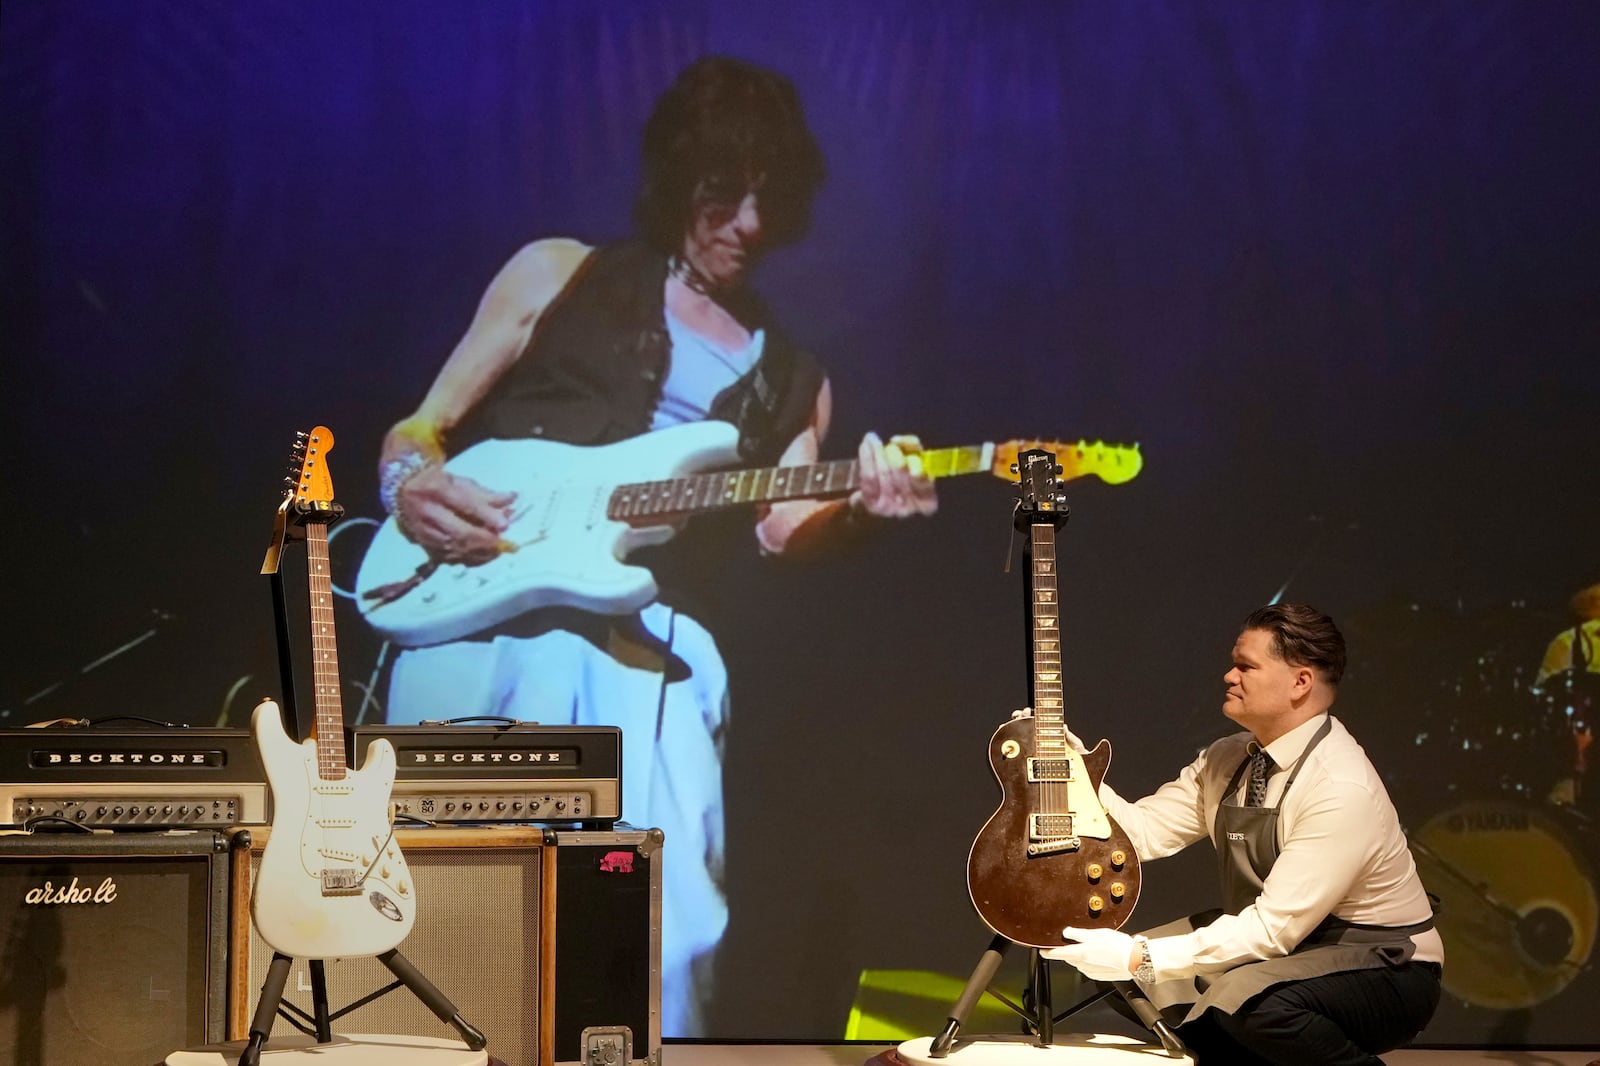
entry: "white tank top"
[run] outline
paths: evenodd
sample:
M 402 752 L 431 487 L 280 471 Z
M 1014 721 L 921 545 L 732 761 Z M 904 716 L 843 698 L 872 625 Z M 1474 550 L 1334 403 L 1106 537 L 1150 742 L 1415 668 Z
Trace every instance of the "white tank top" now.
M 749 372 L 759 359 L 764 347 L 764 332 L 757 329 L 744 349 L 732 352 L 685 325 L 668 310 L 665 319 L 671 344 L 668 373 L 661 396 L 652 417 L 651 428 L 656 429 L 705 420 L 709 415 L 712 402 L 718 394 Z

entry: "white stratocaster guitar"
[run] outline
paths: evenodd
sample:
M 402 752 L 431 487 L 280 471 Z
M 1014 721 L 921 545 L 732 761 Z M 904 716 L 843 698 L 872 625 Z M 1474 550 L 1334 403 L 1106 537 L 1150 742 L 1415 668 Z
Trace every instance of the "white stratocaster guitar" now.
M 397 946 L 412 929 L 416 910 L 412 877 L 393 835 L 390 801 L 397 759 L 388 739 L 373 740 L 360 771 L 347 768 L 326 528 L 343 513 L 334 501 L 326 457 L 334 441 L 326 427 L 318 427 L 297 444 L 299 479 L 279 509 L 274 539 L 262 573 L 276 573 L 280 551 L 292 525 L 303 529 L 307 548 L 314 671 L 315 726 L 311 736 L 297 745 L 285 732 L 278 706 L 268 699 L 256 707 L 251 724 L 274 801 L 271 832 L 254 881 L 251 906 L 257 931 L 266 943 L 282 954 L 308 959 L 377 955 Z
M 844 496 L 858 487 L 856 460 L 759 469 L 726 470 L 737 458 L 737 429 L 727 422 L 706 421 L 664 429 L 610 445 L 581 447 L 540 440 L 491 440 L 472 446 L 446 463 L 446 469 L 496 490 L 515 490 L 516 501 L 504 539 L 514 548 L 481 565 L 438 564 L 403 534 L 393 517 L 383 523 L 366 553 L 357 580 L 357 602 L 365 618 L 383 636 L 403 646 L 421 646 L 460 638 L 543 606 L 570 606 L 604 614 L 625 614 L 652 602 L 658 591 L 650 570 L 623 562 L 634 548 L 666 541 L 694 514 L 741 505 Z M 931 477 L 988 472 L 1009 480 L 1019 451 L 1038 446 L 1056 453 L 1064 480 L 1091 474 L 1113 484 L 1135 478 L 1143 464 L 1137 446 L 1027 441 L 927 450 L 919 458 Z

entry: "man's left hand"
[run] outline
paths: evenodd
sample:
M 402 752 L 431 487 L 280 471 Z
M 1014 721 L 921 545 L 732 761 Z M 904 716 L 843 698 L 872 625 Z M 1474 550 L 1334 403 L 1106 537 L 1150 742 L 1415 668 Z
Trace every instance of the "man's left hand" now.
M 849 503 L 852 508 L 878 517 L 899 518 L 936 513 L 938 504 L 933 480 L 922 467 L 920 453 L 923 447 L 916 436 L 895 436 L 885 445 L 875 433 L 868 433 L 863 439 L 858 450 L 859 486 Z
M 1063 937 L 1078 942 L 1040 952 L 1044 957 L 1067 962 L 1075 967 L 1089 979 L 1097 981 L 1122 981 L 1132 979 L 1132 965 L 1140 952 L 1137 944 L 1131 936 L 1111 929 L 1066 927 L 1063 931 Z

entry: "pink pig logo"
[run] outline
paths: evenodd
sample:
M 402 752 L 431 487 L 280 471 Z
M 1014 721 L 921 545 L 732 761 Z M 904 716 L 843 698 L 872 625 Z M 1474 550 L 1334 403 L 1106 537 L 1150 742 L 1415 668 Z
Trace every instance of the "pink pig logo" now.
M 620 873 L 627 874 L 633 872 L 633 853 L 629 851 L 613 851 L 605 854 L 600 863 L 600 871 L 608 873 Z

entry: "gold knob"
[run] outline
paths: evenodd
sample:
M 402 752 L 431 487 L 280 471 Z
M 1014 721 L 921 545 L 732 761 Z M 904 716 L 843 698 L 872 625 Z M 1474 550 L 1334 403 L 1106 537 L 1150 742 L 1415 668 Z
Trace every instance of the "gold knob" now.
M 1113 899 L 1119 901 L 1124 897 L 1126 890 L 1125 885 L 1119 881 L 1110 885 L 1110 893 Z
M 1104 909 L 1104 901 L 1100 896 L 1096 895 L 1090 897 L 1088 901 L 1088 907 L 1091 914 L 1100 914 Z
M 1090 881 L 1097 881 L 1103 876 L 1103 867 L 1098 863 L 1090 863 L 1087 868 L 1087 876 Z
M 1111 862 L 1113 867 L 1120 870 L 1125 865 L 1127 856 L 1125 852 L 1121 850 L 1115 850 L 1111 856 Z

